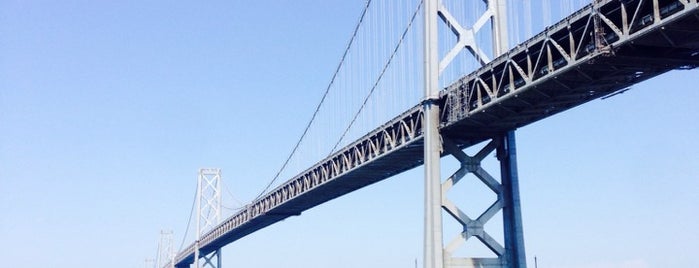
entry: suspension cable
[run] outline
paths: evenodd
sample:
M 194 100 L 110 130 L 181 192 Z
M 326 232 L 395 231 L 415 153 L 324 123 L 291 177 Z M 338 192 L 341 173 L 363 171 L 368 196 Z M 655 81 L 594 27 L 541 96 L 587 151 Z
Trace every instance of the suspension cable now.
M 188 218 L 187 226 L 184 233 L 181 244 L 178 251 L 180 251 L 181 252 L 187 237 L 188 231 L 189 231 L 192 218 L 196 202 L 197 193 L 198 189 L 198 184 L 197 186 L 197 190 L 195 190 L 195 192 L 192 204 L 190 211 L 190 214 Z
M 231 198 L 236 204 L 238 207 L 243 206 L 243 203 L 234 196 L 230 189 L 224 181 L 225 180 L 221 180 L 221 183 L 223 187 Z M 223 207 L 223 204 L 222 205 Z
M 365 107 L 368 101 L 380 82 L 404 40 L 420 10 L 423 3 L 423 1 L 420 1 L 407 26 L 403 32 L 399 40 L 392 53 L 388 59 L 372 87 L 364 99 L 362 104 L 359 109 L 354 115 L 352 119 L 349 124 L 333 147 L 329 154 L 329 155 L 333 153 L 337 148 L 349 131 L 362 111 Z
M 364 19 L 372 0 L 367 0 L 358 22 L 356 26 L 338 65 L 326 89 L 311 118 L 307 124 L 301 136 L 296 143 L 291 152 L 284 162 L 282 166 L 273 178 L 254 200 L 256 200 L 263 196 L 271 187 L 289 163 L 307 134 L 312 124 L 315 120 L 324 102 L 342 67 L 355 39 Z

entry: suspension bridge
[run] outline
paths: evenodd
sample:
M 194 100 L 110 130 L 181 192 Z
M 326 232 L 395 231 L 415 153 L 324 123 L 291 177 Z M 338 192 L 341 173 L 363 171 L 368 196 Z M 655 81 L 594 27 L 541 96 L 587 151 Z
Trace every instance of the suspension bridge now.
M 699 3 L 695 0 L 606 0 L 580 3 L 577 8 L 570 4 L 557 22 L 543 22 L 538 34 L 521 34 L 534 28 L 530 17 L 514 14 L 517 5 L 530 5 L 529 1 L 479 0 L 472 8 L 458 1 L 425 1 L 392 4 L 379 1 L 367 1 L 341 60 L 308 125 L 279 172 L 259 196 L 223 220 L 220 211 L 220 169 L 200 170 L 196 239 L 176 253 L 163 241 L 158 267 L 185 267 L 201 261 L 210 267 L 221 267 L 220 249 L 247 235 L 336 198 L 421 165 L 425 165 L 424 267 L 526 267 L 522 219 L 520 211 L 514 130 L 595 99 L 611 97 L 629 90 L 631 86 L 669 71 L 693 69 L 699 66 Z M 498 198 L 480 215 L 468 215 L 445 194 L 467 174 L 476 176 Z M 453 256 L 453 252 L 469 239 L 478 239 L 496 256 L 491 258 Z M 442 209 L 463 228 L 448 241 L 443 241 Z M 496 239 L 483 228 L 499 212 L 503 218 L 504 239 Z M 458 159 L 459 167 L 445 178 L 440 173 L 440 160 L 443 156 Z M 496 171 L 485 170 L 480 162 L 494 152 L 501 167 Z M 463 150 L 475 147 L 477 153 L 470 155 Z M 388 15 L 380 15 L 387 10 L 399 10 Z M 552 20 L 551 15 L 544 12 L 544 20 Z M 308 146 L 308 140 L 321 141 Z M 288 180 L 275 185 L 279 178 Z M 286 167 L 297 165 L 296 171 Z M 540 8 L 552 8 L 544 3 Z

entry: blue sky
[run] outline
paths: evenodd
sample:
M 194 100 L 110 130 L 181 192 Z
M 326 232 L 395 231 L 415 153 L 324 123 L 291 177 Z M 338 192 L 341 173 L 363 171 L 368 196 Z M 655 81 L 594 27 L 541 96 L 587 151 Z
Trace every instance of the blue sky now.
M 154 256 L 160 229 L 173 229 L 179 247 L 193 197 L 197 170 L 202 167 L 221 167 L 228 188 L 237 199 L 246 201 L 256 196 L 278 169 L 304 126 L 336 65 L 364 1 L 234 1 L 182 2 L 150 1 L 0 1 L 0 212 L 0 241 L 4 241 L 0 256 L 8 267 L 72 267 L 98 264 L 104 267 L 143 267 L 143 259 Z M 630 91 L 606 100 L 597 100 L 518 130 L 518 154 L 526 248 L 530 264 L 536 254 L 540 267 L 694 267 L 699 231 L 691 224 L 698 221 L 696 205 L 699 201 L 699 145 L 694 137 L 698 131 L 699 71 L 675 71 L 635 86 Z M 241 267 L 412 267 L 422 253 L 422 168 L 416 169 L 337 199 L 233 243 L 224 249 L 224 265 Z

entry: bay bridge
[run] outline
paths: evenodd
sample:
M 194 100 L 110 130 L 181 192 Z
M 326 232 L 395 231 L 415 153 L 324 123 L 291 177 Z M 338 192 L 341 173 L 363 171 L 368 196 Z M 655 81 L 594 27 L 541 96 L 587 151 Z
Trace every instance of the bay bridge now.
M 286 181 L 264 193 L 223 221 L 206 219 L 194 242 L 158 264 L 164 267 L 186 267 L 202 259 L 213 267 L 221 267 L 220 249 L 247 235 L 336 198 L 421 165 L 425 165 L 425 196 L 424 267 L 526 267 L 522 219 L 520 211 L 514 130 L 595 99 L 610 97 L 630 89 L 632 85 L 673 70 L 695 69 L 699 64 L 699 3 L 695 0 L 602 0 L 589 3 L 520 43 L 514 44 L 508 40 L 506 0 L 485 0 L 486 8 L 481 16 L 471 20 L 471 25 L 463 25 L 457 13 L 441 1 L 420 1 L 407 21 L 408 29 L 416 24 L 415 19 L 422 11 L 424 44 L 421 48 L 424 52 L 422 79 L 412 80 L 425 90 L 423 97 L 393 117 L 379 123 L 350 140 L 349 130 L 343 129 L 339 142 L 332 144 L 332 152 L 306 167 Z M 467 174 L 473 174 L 498 197 L 481 215 L 468 215 L 446 197 L 446 193 Z M 455 249 L 471 238 L 477 239 L 495 254 L 494 258 L 461 258 L 452 256 Z M 442 242 L 442 209 L 462 226 L 464 230 L 447 243 Z M 477 65 L 474 71 L 447 76 L 449 65 L 456 65 L 462 51 L 467 51 Z M 503 245 L 489 234 L 483 226 L 502 211 L 504 234 Z M 455 157 L 461 166 L 443 181 L 438 161 L 443 157 Z M 220 170 L 201 170 L 200 187 L 215 187 L 220 179 Z M 499 178 L 482 168 L 481 161 L 494 151 L 499 162 Z M 484 48 L 477 44 L 475 36 L 488 21 L 491 25 L 489 39 L 493 48 Z M 442 49 L 436 41 L 450 38 L 455 45 Z M 220 202 L 220 191 L 214 190 L 208 205 Z M 388 66 L 398 50 L 388 48 Z M 475 154 L 469 155 L 462 150 L 480 145 Z M 403 32 L 397 44 L 403 43 L 407 32 Z M 385 68 L 378 68 L 379 79 L 383 76 Z M 349 117 L 353 123 L 358 116 L 352 113 Z

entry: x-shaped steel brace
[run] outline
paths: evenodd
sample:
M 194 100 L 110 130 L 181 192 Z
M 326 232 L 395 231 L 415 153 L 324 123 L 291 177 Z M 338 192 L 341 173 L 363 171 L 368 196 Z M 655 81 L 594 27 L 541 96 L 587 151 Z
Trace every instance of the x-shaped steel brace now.
M 201 256 L 204 261 L 204 262 L 201 267 L 221 268 L 217 265 L 220 263 L 219 257 L 220 259 L 220 249 L 211 253 L 207 256 Z
M 466 242 L 470 237 L 475 237 L 500 258 L 505 254 L 505 250 L 503 246 L 490 236 L 484 229 L 484 225 L 498 212 L 503 208 L 503 186 L 481 167 L 481 161 L 488 155 L 496 149 L 499 144 L 499 139 L 492 140 L 474 156 L 470 156 L 465 153 L 446 137 L 442 137 L 444 149 L 458 160 L 461 165 L 457 171 L 442 183 L 442 208 L 463 226 L 463 231 L 461 234 L 452 239 L 445 249 L 445 258 L 452 259 L 452 255 L 455 250 Z M 472 219 L 461 210 L 451 201 L 446 197 L 446 193 L 468 173 L 472 173 L 497 195 L 497 200 L 476 219 Z
M 201 215 L 204 221 L 204 225 L 200 227 L 203 231 L 217 224 L 219 220 L 217 215 L 219 210 L 220 210 L 219 205 L 220 207 L 219 201 L 221 193 L 219 189 L 220 178 L 218 174 L 201 174 L 202 178 L 202 182 L 200 186 L 202 189 L 200 198 L 204 201 L 202 205 L 202 211 L 205 215 Z
M 476 43 L 475 35 L 485 24 L 488 20 L 494 16 L 493 6 L 488 6 L 488 8 L 474 24 L 471 28 L 464 28 L 457 20 L 447 9 L 444 5 L 440 3 L 438 14 L 442 21 L 447 25 L 458 40 L 454 46 L 441 61 L 439 65 L 439 74 L 443 71 L 463 49 L 467 49 L 479 62 L 482 66 L 491 61 L 478 46 Z

